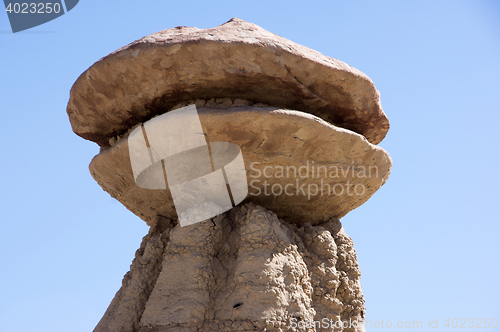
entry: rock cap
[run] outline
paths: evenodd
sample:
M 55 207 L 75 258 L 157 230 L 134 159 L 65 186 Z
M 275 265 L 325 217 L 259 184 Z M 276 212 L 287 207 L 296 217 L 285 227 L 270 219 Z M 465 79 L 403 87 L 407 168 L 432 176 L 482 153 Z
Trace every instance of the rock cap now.
M 240 147 L 244 159 L 248 194 L 244 202 L 253 202 L 273 211 L 287 222 L 301 224 L 318 224 L 333 217 L 340 218 L 367 201 L 389 178 L 392 161 L 388 153 L 380 147 L 370 143 L 362 136 L 349 130 L 334 126 L 313 115 L 292 110 L 260 106 L 243 106 L 213 109 L 208 101 L 206 106 L 198 107 L 198 114 L 208 142 L 231 142 Z M 130 161 L 129 138 L 125 135 L 94 157 L 90 165 L 91 174 L 103 189 L 150 225 L 158 215 L 178 219 L 170 187 L 154 190 L 142 188 L 136 184 Z
M 158 32 L 140 39 L 99 60 L 82 74 L 72 87 L 67 112 L 75 133 L 106 148 L 110 138 L 123 134 L 131 127 L 188 100 L 219 98 L 238 98 L 269 105 L 313 114 L 337 126 L 351 130 L 362 135 L 371 143 L 378 144 L 385 136 L 389 128 L 389 122 L 381 107 L 379 93 L 372 82 L 365 74 L 341 61 L 325 56 L 318 52 L 271 33 L 256 25 L 234 17 L 226 23 L 212 29 L 199 29 L 192 27 L 178 27 Z

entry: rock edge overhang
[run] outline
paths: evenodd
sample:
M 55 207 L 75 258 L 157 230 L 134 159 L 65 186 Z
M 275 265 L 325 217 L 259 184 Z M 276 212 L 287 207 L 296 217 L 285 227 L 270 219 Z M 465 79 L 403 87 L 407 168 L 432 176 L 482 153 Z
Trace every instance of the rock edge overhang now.
M 199 29 L 191 27 L 179 27 L 158 32 L 138 40 L 97 61 L 78 78 L 71 90 L 67 111 L 73 130 L 77 135 L 106 147 L 110 138 L 123 133 L 135 125 L 171 109 L 175 105 L 192 99 L 229 98 L 239 98 L 313 114 L 335 125 L 362 134 L 370 143 L 377 144 L 383 140 L 389 128 L 389 122 L 381 107 L 379 93 L 372 82 L 365 74 L 341 61 L 327 57 L 320 53 L 269 32 L 254 24 L 235 18 L 222 25 L 209 29 Z

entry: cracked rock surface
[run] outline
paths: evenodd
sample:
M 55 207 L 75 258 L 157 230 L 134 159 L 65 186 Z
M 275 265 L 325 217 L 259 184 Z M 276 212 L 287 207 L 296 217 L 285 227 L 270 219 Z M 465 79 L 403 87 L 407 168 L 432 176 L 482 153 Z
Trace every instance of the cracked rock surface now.
M 284 222 L 272 212 L 250 202 L 209 220 L 183 228 L 166 218 L 159 216 L 142 243 L 120 289 L 94 332 L 128 331 L 147 332 L 177 331 L 332 331 L 332 328 L 324 329 L 312 322 L 327 320 L 336 327 L 334 331 L 362 331 L 361 324 L 364 318 L 364 301 L 360 284 L 360 272 L 352 241 L 345 233 L 338 219 L 334 218 L 317 225 L 304 224 L 300 226 Z M 350 321 L 359 322 L 360 326 L 340 327 Z

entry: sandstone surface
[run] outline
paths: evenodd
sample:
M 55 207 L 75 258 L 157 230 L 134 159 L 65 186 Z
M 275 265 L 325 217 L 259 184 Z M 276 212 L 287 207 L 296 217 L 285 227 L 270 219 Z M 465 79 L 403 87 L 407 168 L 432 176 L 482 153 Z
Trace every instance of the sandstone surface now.
M 385 136 L 389 128 L 389 122 L 381 107 L 379 93 L 372 82 L 365 74 L 341 61 L 325 56 L 320 53 L 269 32 L 254 24 L 235 18 L 220 26 L 209 29 L 199 29 L 191 27 L 179 27 L 158 32 L 136 41 L 99 60 L 79 77 L 72 88 L 67 110 L 74 132 L 82 137 L 96 142 L 102 146 L 107 146 L 110 138 L 125 133 L 129 128 L 154 116 L 163 113 L 177 104 L 191 99 L 238 98 L 313 114 L 337 126 L 352 130 L 366 137 L 372 144 L 378 144 Z
M 263 106 L 236 106 L 229 99 L 198 101 L 198 114 L 208 142 L 233 142 L 241 148 L 245 164 L 249 193 L 245 202 L 254 202 L 268 208 L 287 221 L 298 223 L 309 222 L 315 224 L 333 217 L 340 218 L 364 203 L 385 183 L 389 175 L 392 162 L 387 152 L 381 148 L 368 142 L 364 137 L 351 131 L 334 126 L 313 115 L 296 111 Z M 90 165 L 91 175 L 107 192 L 148 223 L 160 215 L 177 220 L 174 204 L 169 190 L 159 190 L 143 189 L 136 185 L 130 164 L 128 143 L 126 135 L 112 142 L 111 147 L 104 150 L 93 159 Z M 238 104 L 246 104 L 240 100 Z

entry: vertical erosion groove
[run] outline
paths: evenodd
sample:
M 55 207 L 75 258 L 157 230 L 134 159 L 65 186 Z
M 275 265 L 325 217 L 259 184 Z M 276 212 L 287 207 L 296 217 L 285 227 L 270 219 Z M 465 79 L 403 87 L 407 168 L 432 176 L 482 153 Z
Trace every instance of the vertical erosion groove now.
M 364 301 L 360 284 L 360 273 L 352 241 L 345 233 L 339 220 L 334 218 L 319 225 L 292 225 L 278 218 L 274 213 L 254 204 L 250 203 L 233 209 L 210 220 L 194 225 L 182 227 L 160 217 L 144 239 L 131 266 L 131 271 L 124 277 L 123 284 L 95 331 L 100 332 L 129 331 L 137 332 L 194 331 L 332 331 L 321 327 L 292 329 L 292 323 L 321 321 L 327 319 L 332 322 L 362 321 L 364 316 Z M 362 331 L 353 326 L 334 330 L 347 332 Z

